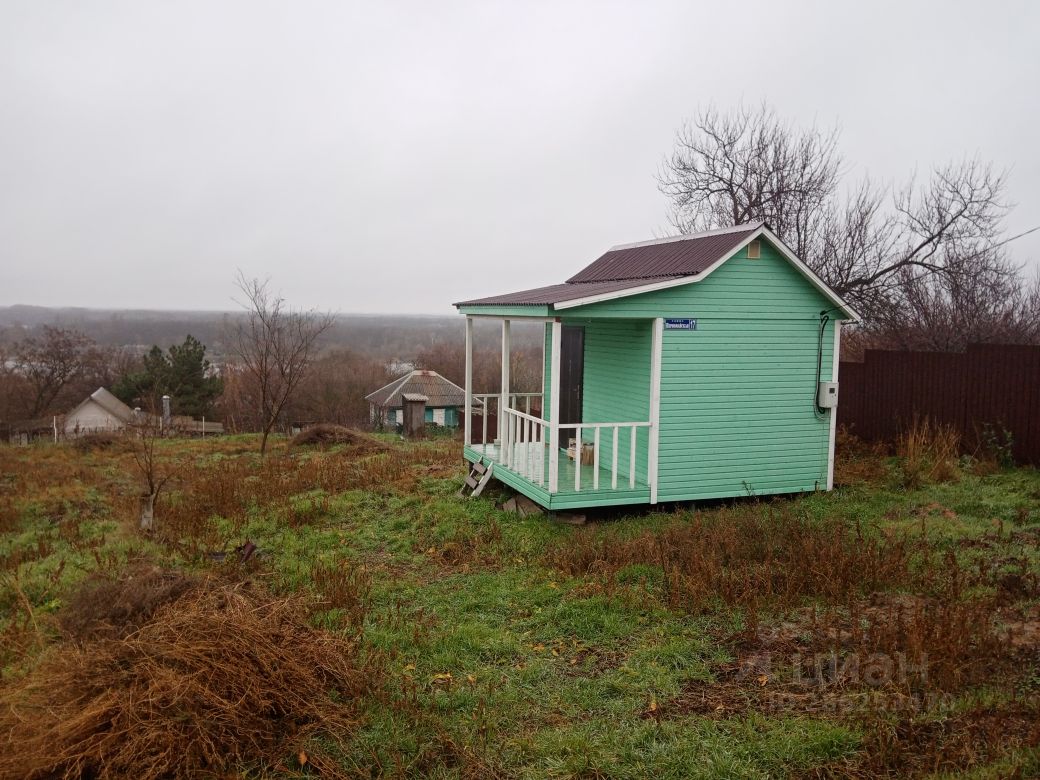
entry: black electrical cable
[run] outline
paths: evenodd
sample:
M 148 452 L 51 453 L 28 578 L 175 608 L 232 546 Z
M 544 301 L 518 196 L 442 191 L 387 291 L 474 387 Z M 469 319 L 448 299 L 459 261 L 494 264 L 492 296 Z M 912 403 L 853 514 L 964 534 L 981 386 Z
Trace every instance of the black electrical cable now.
M 820 311 L 820 324 L 818 336 L 817 368 L 816 375 L 816 380 L 813 395 L 813 411 L 817 419 L 823 419 L 827 416 L 820 408 L 818 404 L 818 396 L 820 383 L 822 380 L 822 348 L 824 335 L 826 327 L 830 320 L 828 310 Z

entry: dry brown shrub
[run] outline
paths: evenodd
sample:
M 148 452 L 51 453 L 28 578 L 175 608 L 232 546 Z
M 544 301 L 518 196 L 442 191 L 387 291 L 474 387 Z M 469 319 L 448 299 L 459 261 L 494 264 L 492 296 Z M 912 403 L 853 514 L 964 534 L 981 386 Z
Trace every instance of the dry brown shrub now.
M 896 450 L 901 459 L 900 465 L 904 487 L 915 489 L 926 483 L 956 481 L 959 477 L 958 459 L 960 454 L 961 436 L 954 426 L 937 423 L 931 423 L 927 417 L 921 418 L 915 417 L 908 428 L 898 437 Z
M 837 430 L 835 448 L 834 481 L 836 485 L 879 484 L 884 483 L 888 476 L 887 455 L 885 444 L 879 443 L 869 444 L 853 434 L 844 426 Z
M 119 578 L 96 574 L 87 579 L 68 600 L 59 615 L 59 624 L 66 637 L 79 641 L 124 637 L 131 633 L 148 621 L 159 608 L 173 602 L 201 584 L 200 578 L 153 566 L 141 565 L 124 572 Z
M 772 505 L 753 504 L 677 520 L 662 529 L 647 530 L 633 536 L 582 528 L 548 552 L 548 562 L 572 576 L 599 573 L 611 579 L 620 569 L 637 563 L 661 567 L 664 575 L 664 596 L 669 605 L 699 613 L 710 609 L 718 600 L 727 605 L 756 608 L 760 605 L 793 607 L 812 597 L 837 602 L 854 595 L 898 586 L 911 581 L 913 556 L 919 545 L 903 535 L 864 532 L 860 526 L 835 519 L 813 520 L 780 503 Z
M 311 577 L 317 600 L 312 609 L 321 611 L 338 610 L 343 623 L 357 632 L 361 631 L 370 606 L 371 588 L 371 577 L 363 567 L 355 566 L 346 561 L 341 561 L 336 565 L 319 562 L 311 568 Z
M 34 537 L 32 546 L 27 545 L 19 548 L 15 548 L 5 554 L 0 554 L 0 570 L 15 570 L 22 565 L 33 561 L 45 559 L 54 553 L 54 539 L 48 535 L 41 534 Z
M 101 451 L 111 451 L 128 452 L 132 447 L 125 435 L 112 432 L 97 432 L 82 435 L 71 440 L 70 444 L 79 454 L 86 454 Z
M 956 775 L 1000 761 L 999 774 L 988 772 L 979 776 L 990 777 L 1023 778 L 1028 776 L 1029 756 L 1008 760 L 1011 751 L 1040 748 L 1040 711 L 1034 702 L 1015 702 L 1002 705 L 979 705 L 942 717 L 923 717 L 913 714 L 905 714 L 895 717 L 881 713 L 870 713 L 860 724 L 865 733 L 859 749 L 853 756 L 819 766 L 796 776 L 807 778 L 836 778 L 927 777 Z
M 21 517 L 13 499 L 6 496 L 0 496 L 0 533 L 9 533 L 15 531 L 19 526 L 21 521 Z
M 158 609 L 150 619 L 123 638 L 103 638 L 80 645 L 55 646 L 26 678 L 8 686 L 0 695 L 0 777 L 185 778 L 203 776 L 227 776 L 249 769 L 262 773 L 306 749 L 311 764 L 322 765 L 324 776 L 335 775 L 335 767 L 312 740 L 318 736 L 340 742 L 358 727 L 357 701 L 374 688 L 374 667 L 361 659 L 356 642 L 309 628 L 305 603 L 296 598 L 276 599 L 249 585 L 222 585 L 210 581 Z

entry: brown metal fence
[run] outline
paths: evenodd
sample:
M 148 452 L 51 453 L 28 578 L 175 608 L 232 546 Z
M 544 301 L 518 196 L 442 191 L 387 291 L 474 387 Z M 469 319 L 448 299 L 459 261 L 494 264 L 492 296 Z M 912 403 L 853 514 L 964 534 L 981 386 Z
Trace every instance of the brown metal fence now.
M 964 353 L 945 353 L 867 350 L 864 362 L 842 362 L 840 366 L 840 387 L 838 421 L 856 435 L 869 441 L 893 441 L 916 417 L 956 426 L 968 446 L 974 446 L 987 425 L 1009 431 L 1013 437 L 1015 458 L 1021 462 L 1040 463 L 1040 346 L 994 345 L 970 345 Z

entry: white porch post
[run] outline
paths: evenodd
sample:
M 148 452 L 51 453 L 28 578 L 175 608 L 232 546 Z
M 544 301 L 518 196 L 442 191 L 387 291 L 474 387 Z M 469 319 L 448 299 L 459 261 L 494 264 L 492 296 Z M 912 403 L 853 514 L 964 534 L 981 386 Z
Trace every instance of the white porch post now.
M 512 462 L 511 418 L 507 416 L 505 410 L 509 408 L 510 392 L 510 357 L 511 345 L 510 322 L 507 318 L 502 320 L 502 347 L 501 380 L 498 418 L 499 422 L 500 456 L 504 456 L 503 462 L 508 465 Z
M 833 489 L 837 414 L 837 408 L 831 408 L 829 412 L 828 453 L 826 489 L 829 491 Z M 831 380 L 835 382 L 839 381 L 840 350 L 841 320 L 834 320 L 834 333 Z
M 658 500 L 658 473 L 659 451 L 661 382 L 661 373 L 663 346 L 663 318 L 655 318 L 653 322 L 652 347 L 650 373 L 650 422 L 648 448 L 648 481 L 650 488 L 650 504 L 656 504 Z
M 558 492 L 559 450 L 559 420 L 560 398 L 560 371 L 562 336 L 562 323 L 557 319 L 552 322 L 551 345 L 550 377 L 549 452 L 549 490 L 550 494 Z
M 464 446 L 470 446 L 472 442 L 472 407 L 473 399 L 472 376 L 473 328 L 473 318 L 467 315 L 465 333 L 465 393 Z M 486 407 L 483 413 L 487 414 Z

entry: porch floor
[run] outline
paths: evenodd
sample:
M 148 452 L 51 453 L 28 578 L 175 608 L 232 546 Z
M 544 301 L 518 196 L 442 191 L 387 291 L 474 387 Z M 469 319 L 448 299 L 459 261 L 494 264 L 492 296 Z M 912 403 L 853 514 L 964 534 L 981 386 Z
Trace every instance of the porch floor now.
M 581 463 L 580 490 L 575 492 L 574 483 L 576 464 L 563 449 L 559 453 L 558 492 L 552 495 L 548 491 L 548 454 L 543 459 L 543 485 L 539 484 L 500 464 L 500 448 L 494 444 L 474 444 L 464 447 L 464 457 L 472 463 L 480 459 L 494 463 L 493 477 L 527 496 L 549 510 L 566 509 L 585 507 L 650 503 L 650 489 L 645 480 L 637 476 L 634 488 L 630 487 L 628 470 L 619 470 L 616 490 L 611 488 L 611 474 L 609 465 L 600 464 L 599 489 L 594 489 L 594 465 Z

